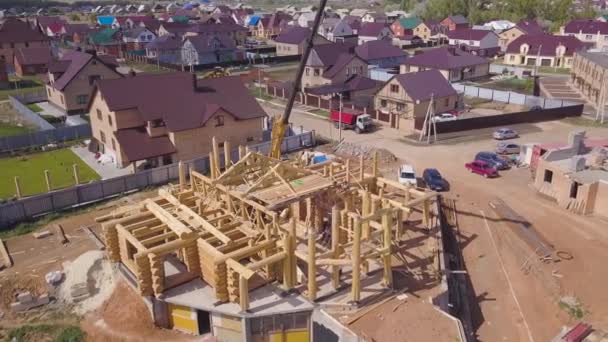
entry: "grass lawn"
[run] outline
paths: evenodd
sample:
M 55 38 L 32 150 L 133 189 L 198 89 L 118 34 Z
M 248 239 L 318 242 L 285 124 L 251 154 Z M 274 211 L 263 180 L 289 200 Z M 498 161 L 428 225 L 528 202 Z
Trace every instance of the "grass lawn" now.
M 27 107 L 34 112 L 38 113 L 43 111 L 43 109 L 35 103 L 30 103 L 32 104 L 28 104 Z
M 273 97 L 267 94 L 263 88 L 254 87 L 250 87 L 252 88 L 249 88 L 250 92 L 254 97 L 264 100 L 268 101 L 273 99 Z
M 0 137 L 7 136 L 21 135 L 24 134 L 28 133 L 33 130 L 27 127 L 19 126 L 6 123 L 0 123 Z
M 34 76 L 28 76 L 20 79 L 11 79 L 9 89 L 0 90 L 0 100 L 7 100 L 9 95 L 22 94 L 36 93 L 44 90 L 43 83 L 38 77 Z M 19 83 L 17 86 L 17 81 Z
M 14 177 L 19 175 L 21 186 L 22 196 L 33 195 L 39 193 L 46 192 L 46 184 L 44 174 L 44 170 L 49 169 L 52 187 L 56 189 L 70 186 L 75 184 L 73 177 L 72 165 L 77 163 L 79 170 L 79 176 L 80 182 L 86 182 L 100 179 L 99 175 L 86 164 L 76 155 L 69 149 L 62 149 L 53 151 L 44 152 L 18 157 L 0 159 L 0 198 L 9 198 L 15 195 Z
M 529 94 L 533 93 L 534 86 L 534 82 L 532 78 L 525 79 L 515 78 L 508 78 L 510 79 L 505 79 L 492 82 L 487 84 L 492 88 L 500 90 L 507 90 L 519 92 Z
M 295 78 L 297 72 L 297 68 L 289 68 L 291 69 L 286 69 L 278 70 L 274 71 L 264 72 L 267 76 L 275 80 L 284 81 L 293 81 Z

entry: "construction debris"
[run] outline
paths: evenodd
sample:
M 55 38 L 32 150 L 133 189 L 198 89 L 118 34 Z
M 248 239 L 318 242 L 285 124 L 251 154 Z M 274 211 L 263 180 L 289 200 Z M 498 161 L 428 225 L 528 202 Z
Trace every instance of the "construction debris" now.
M 51 272 L 50 272 L 45 275 L 45 279 L 47 283 L 47 284 L 55 286 L 56 285 L 61 282 L 61 281 L 63 278 L 63 272 L 59 271 L 53 271 Z
M 70 242 L 69 241 L 66 236 L 62 226 L 60 225 L 62 224 L 55 224 L 54 226 L 53 224 L 54 232 L 55 230 L 57 236 L 58 242 L 62 244 L 66 244 Z
M 354 157 L 358 158 L 362 156 L 366 160 L 371 160 L 377 153 L 378 161 L 383 164 L 398 161 L 395 155 L 389 151 L 383 148 L 377 148 L 365 145 L 360 144 L 343 142 L 334 148 L 335 153 L 345 157 Z
M 34 238 L 39 239 L 45 238 L 53 234 L 50 231 L 46 230 L 43 231 L 41 231 L 33 233 Z
M 4 241 L 0 238 L 0 255 L 2 258 L 0 261 L 0 269 L 4 268 L 8 268 L 12 266 L 13 264 L 12 260 L 5 245 Z
M 19 312 L 24 311 L 33 308 L 41 306 L 49 303 L 49 297 L 47 293 L 43 294 L 39 296 L 34 296 L 29 292 L 22 292 L 17 295 L 17 301 L 10 304 L 10 306 L 12 311 Z

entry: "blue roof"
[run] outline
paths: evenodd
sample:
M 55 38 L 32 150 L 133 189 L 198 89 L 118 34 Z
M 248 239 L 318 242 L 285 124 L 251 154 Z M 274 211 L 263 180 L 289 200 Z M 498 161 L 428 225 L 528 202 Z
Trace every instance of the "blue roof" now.
M 97 18 L 97 22 L 101 25 L 112 25 L 113 21 L 114 23 L 115 17 L 113 16 L 98 16 Z
M 259 21 L 261 18 L 261 17 L 257 15 L 253 15 L 252 17 L 251 15 L 248 25 L 257 25 Z

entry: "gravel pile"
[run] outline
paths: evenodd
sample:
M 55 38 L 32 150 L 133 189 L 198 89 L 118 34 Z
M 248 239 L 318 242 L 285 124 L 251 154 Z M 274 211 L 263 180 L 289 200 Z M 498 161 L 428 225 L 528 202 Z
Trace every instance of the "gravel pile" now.
M 378 159 L 381 164 L 394 162 L 397 161 L 396 156 L 389 151 L 385 149 L 381 148 L 377 148 L 366 145 L 357 144 L 353 143 L 342 143 L 335 148 L 335 153 L 347 157 L 354 157 L 359 158 L 362 154 L 364 159 L 369 160 L 373 159 L 374 153 L 377 152 L 378 154 Z

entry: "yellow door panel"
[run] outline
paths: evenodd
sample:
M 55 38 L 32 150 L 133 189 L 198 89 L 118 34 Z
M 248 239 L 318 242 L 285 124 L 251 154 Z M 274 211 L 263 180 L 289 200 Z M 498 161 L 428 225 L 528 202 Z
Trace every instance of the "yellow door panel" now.
M 285 334 L 285 341 L 283 342 L 309 342 L 309 332 L 307 331 L 287 331 Z
M 169 307 L 169 317 L 172 328 L 180 330 L 191 333 L 197 335 L 198 333 L 198 326 L 197 317 L 194 311 L 188 307 L 170 304 Z

